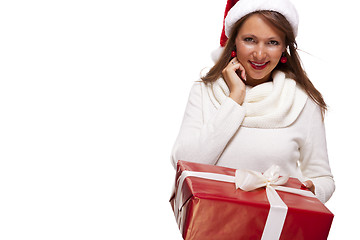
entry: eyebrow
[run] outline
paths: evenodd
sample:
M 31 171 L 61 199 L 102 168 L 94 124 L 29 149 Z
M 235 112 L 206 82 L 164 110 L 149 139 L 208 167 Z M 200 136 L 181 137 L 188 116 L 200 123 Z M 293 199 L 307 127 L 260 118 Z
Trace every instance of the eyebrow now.
M 250 37 L 255 38 L 259 38 L 255 35 L 251 34 L 245 34 L 240 36 L 243 38 Z M 281 37 L 272 36 L 268 38 L 265 39 L 270 40 L 274 40 L 272 39 L 277 40 L 279 41 L 280 39 L 281 41 Z

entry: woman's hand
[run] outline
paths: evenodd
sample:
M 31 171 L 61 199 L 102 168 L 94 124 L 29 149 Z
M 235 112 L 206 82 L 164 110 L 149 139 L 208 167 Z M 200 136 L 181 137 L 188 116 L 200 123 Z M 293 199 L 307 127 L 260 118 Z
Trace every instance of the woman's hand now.
M 244 101 L 245 96 L 246 92 L 246 88 L 244 83 L 240 78 L 237 72 L 239 72 L 241 77 L 245 82 L 246 80 L 246 76 L 245 69 L 240 63 L 237 59 L 238 58 L 234 57 L 222 72 L 225 81 L 228 86 L 230 91 L 230 95 L 229 97 L 233 99 L 236 102 L 241 105 Z
M 315 193 L 315 186 L 311 180 L 306 180 L 308 181 L 305 181 L 302 183 L 303 187 L 309 189 L 314 195 Z

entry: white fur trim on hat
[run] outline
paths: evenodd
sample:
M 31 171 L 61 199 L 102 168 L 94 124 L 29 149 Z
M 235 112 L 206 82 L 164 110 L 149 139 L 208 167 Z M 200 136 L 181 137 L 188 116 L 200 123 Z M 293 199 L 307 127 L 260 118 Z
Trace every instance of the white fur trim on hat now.
M 232 28 L 235 23 L 240 19 L 250 13 L 258 11 L 265 10 L 275 11 L 281 13 L 285 17 L 292 27 L 295 37 L 297 36 L 299 19 L 297 11 L 293 4 L 288 0 L 239 0 L 229 11 L 225 20 L 225 33 L 228 38 Z

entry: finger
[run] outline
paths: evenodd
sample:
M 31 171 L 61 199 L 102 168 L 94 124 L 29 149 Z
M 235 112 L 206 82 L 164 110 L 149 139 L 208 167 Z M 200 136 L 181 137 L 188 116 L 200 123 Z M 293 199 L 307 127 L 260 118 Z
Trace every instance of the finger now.
M 236 58 L 234 59 L 232 59 L 229 63 L 228 65 L 233 66 L 239 64 L 239 63 Z
M 230 62 L 230 63 L 234 65 L 235 64 L 239 63 L 238 59 L 236 58 L 238 57 L 235 57 L 231 59 Z
M 307 181 L 302 182 L 302 187 L 305 188 L 309 189 L 309 190 L 315 194 L 315 187 L 312 181 L 311 180 L 307 180 Z
M 229 62 L 233 65 L 235 65 L 233 66 L 237 68 L 236 69 L 240 71 L 240 75 L 243 80 L 246 81 L 246 74 L 245 69 L 241 63 L 237 60 L 237 57 L 235 57 Z
M 240 64 L 240 68 L 239 69 L 241 72 L 241 76 L 244 81 L 246 81 L 246 75 L 245 68 L 239 63 Z

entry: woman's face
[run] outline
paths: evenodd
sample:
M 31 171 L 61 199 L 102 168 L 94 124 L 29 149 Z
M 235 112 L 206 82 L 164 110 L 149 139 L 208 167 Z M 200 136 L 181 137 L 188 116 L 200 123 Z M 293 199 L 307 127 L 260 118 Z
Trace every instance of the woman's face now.
M 285 34 L 276 28 L 258 14 L 254 14 L 247 18 L 240 28 L 235 41 L 237 56 L 238 60 L 244 67 L 246 72 L 247 78 L 246 84 L 254 86 L 265 82 L 269 80 L 271 76 L 271 73 L 278 63 L 282 55 L 286 48 L 285 43 Z

